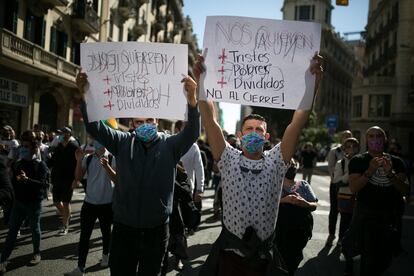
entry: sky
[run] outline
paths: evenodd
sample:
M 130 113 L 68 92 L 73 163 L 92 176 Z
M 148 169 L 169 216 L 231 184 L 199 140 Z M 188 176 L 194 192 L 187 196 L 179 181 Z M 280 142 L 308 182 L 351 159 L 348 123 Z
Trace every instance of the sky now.
M 202 40 L 204 31 L 206 16 L 213 15 L 226 15 L 243 16 L 273 19 L 282 19 L 283 16 L 281 11 L 283 0 L 184 0 L 184 14 L 190 16 L 192 20 L 194 33 L 197 35 L 199 48 L 202 48 L 203 42 Z M 349 6 L 345 7 L 335 5 L 336 0 L 331 0 L 334 7 L 331 17 L 331 22 L 337 32 L 342 34 L 346 32 L 363 31 L 367 23 L 368 7 L 369 0 L 349 0 Z M 240 116 L 240 105 L 227 103 L 219 103 L 224 113 L 224 129 L 231 133 L 235 133 L 236 124 Z

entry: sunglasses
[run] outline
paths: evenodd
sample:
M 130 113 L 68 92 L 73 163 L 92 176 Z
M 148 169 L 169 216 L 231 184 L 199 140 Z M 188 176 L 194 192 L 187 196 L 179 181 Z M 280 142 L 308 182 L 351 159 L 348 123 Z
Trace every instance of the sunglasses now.
M 250 169 L 243 166 L 240 166 L 241 171 L 245 173 L 251 172 L 251 173 L 255 175 L 259 174 L 262 170 L 263 169 Z

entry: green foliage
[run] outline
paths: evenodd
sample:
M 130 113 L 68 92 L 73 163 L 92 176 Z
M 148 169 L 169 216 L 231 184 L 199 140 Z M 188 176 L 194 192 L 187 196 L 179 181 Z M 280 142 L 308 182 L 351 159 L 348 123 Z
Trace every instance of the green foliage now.
M 299 141 L 299 145 L 302 145 L 307 142 L 311 142 L 315 145 L 319 143 L 319 144 L 323 145 L 327 145 L 331 143 L 332 139 L 329 135 L 328 133 L 328 129 L 326 127 L 322 126 L 317 126 L 319 127 L 308 127 L 304 128 L 300 137 Z

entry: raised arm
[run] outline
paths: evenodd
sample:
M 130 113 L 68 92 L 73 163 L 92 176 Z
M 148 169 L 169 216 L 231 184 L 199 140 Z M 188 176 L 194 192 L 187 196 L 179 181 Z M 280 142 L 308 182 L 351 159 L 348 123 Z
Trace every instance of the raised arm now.
M 100 121 L 96 122 L 89 122 L 85 100 L 85 86 L 88 82 L 87 76 L 85 72 L 81 72 L 76 76 L 76 81 L 78 89 L 81 95 L 82 101 L 80 107 L 83 116 L 83 120 L 85 125 L 86 131 L 95 139 L 107 148 L 112 154 L 117 155 L 117 146 L 122 140 L 126 140 L 129 134 L 118 131 L 111 128 L 106 125 Z
M 116 184 L 117 182 L 116 172 L 116 168 L 111 165 L 113 164 L 109 164 L 109 159 L 106 157 L 102 157 L 100 160 L 101 165 L 102 165 L 106 172 L 109 178 L 112 182 Z
M 82 160 L 84 159 L 85 155 L 84 151 L 82 149 L 78 148 L 75 153 L 76 160 L 75 177 L 75 183 L 76 183 L 80 182 L 85 174 L 86 170 L 85 171 L 82 167 Z
M 184 85 L 184 89 L 186 90 L 187 94 L 188 121 L 183 130 L 177 134 L 170 137 L 169 141 L 172 145 L 174 149 L 174 153 L 177 161 L 187 152 L 196 141 L 200 134 L 200 122 L 198 110 L 197 108 L 196 89 L 197 84 L 190 76 L 186 76 L 182 81 Z
M 224 137 L 222 131 L 221 127 L 219 125 L 215 116 L 215 110 L 213 102 L 208 100 L 204 101 L 199 100 L 199 106 L 202 123 L 204 126 L 207 136 L 208 141 L 213 155 L 214 160 L 219 160 L 226 146 Z M 201 73 L 205 71 L 204 68 L 204 58 L 202 55 L 198 55 L 196 65 L 195 63 L 193 70 L 197 83 L 200 83 L 200 77 Z M 197 88 L 199 93 L 200 86 L 199 84 Z
M 301 132 L 305 125 L 308 120 L 311 110 L 296 110 L 294 114 L 291 122 L 286 129 L 283 136 L 281 144 L 281 150 L 283 157 L 283 159 L 286 164 L 290 162 L 291 159 L 295 152 L 298 140 Z M 322 72 L 323 72 L 322 65 L 322 57 L 318 55 L 315 55 L 312 60 L 310 72 L 316 76 L 315 83 L 315 87 L 314 100 L 318 90 Z

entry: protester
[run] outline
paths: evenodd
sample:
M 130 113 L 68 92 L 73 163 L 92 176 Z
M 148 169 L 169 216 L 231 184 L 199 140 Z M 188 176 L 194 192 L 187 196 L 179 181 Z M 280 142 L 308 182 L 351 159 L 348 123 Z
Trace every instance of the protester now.
M 194 204 L 190 184 L 189 186 L 187 174 L 181 162 L 177 166 L 177 170 L 174 188 L 173 207 L 170 217 L 169 225 L 170 235 L 168 245 L 168 249 L 164 257 L 161 275 L 164 276 L 167 274 L 168 264 L 168 252 L 170 252 L 175 258 L 174 266 L 175 270 L 179 271 L 183 270 L 184 266 L 182 260 L 187 259 L 188 257 L 187 239 L 185 233 L 185 228 L 193 229 L 197 227 L 200 222 L 201 216 L 200 212 Z
M 355 203 L 355 194 L 351 192 L 348 181 L 349 177 L 349 172 L 348 168 L 350 159 L 354 156 L 359 153 L 360 149 L 359 143 L 356 138 L 351 137 L 344 140 L 342 144 L 343 151 L 344 157 L 340 160 L 338 160 L 335 167 L 334 176 L 333 182 L 336 187 L 335 188 L 338 192 L 337 196 L 337 200 L 338 212 L 340 213 L 340 217 L 339 236 L 337 244 L 340 246 L 342 245 L 342 240 L 346 232 L 349 228 L 351 221 Z M 353 268 L 353 259 L 346 254 L 344 254 L 345 259 L 346 263 L 346 271 L 351 272 Z
M 71 216 L 71 208 L 70 203 L 72 198 L 73 192 L 72 186 L 74 181 L 76 164 L 75 152 L 78 147 L 78 144 L 72 135 L 72 129 L 69 127 L 63 127 L 61 130 L 62 134 L 58 136 L 59 142 L 54 149 L 51 157 L 48 162 L 49 167 L 52 169 L 51 174 L 51 178 L 53 186 L 52 191 L 53 201 L 62 218 L 62 225 L 58 233 L 60 235 L 65 235 L 68 233 L 70 216 Z
M 230 146 L 225 140 L 221 129 L 215 117 L 214 104 L 210 101 L 200 101 L 200 111 L 214 159 L 219 161 L 218 165 L 222 176 L 223 202 L 223 209 L 222 232 L 214 244 L 208 257 L 199 274 L 211 276 L 216 275 L 274 275 L 281 271 L 281 263 L 278 257 L 277 250 L 273 243 L 281 190 L 283 179 L 291 158 L 294 154 L 299 136 L 308 119 L 310 110 L 295 110 L 291 124 L 286 128 L 282 141 L 270 150 L 263 152 L 264 141 L 269 138 L 265 120 L 261 115 L 251 114 L 244 118 L 241 124 L 241 130 L 238 134 L 241 141 L 241 151 Z M 315 56 L 310 69 L 312 74 L 316 75 L 315 92 L 318 88 L 321 74 L 321 60 L 319 56 Z M 201 74 L 204 70 L 203 57 L 200 55 L 193 70 L 198 82 Z
M 338 161 L 344 159 L 344 150 L 343 145 L 345 140 L 352 137 L 352 133 L 350 130 L 346 130 L 341 133 L 341 144 L 333 148 L 329 151 L 327 159 L 328 161 L 328 171 L 331 178 L 329 192 L 330 201 L 329 222 L 328 228 L 329 230 L 329 235 L 325 245 L 331 245 L 335 239 L 336 227 L 338 214 L 337 197 L 338 190 L 336 186 L 333 181 L 334 179 L 334 175 L 335 167 Z
M 313 217 L 311 212 L 317 209 L 317 199 L 310 185 L 304 180 L 295 180 L 297 169 L 297 163 L 292 159 L 290 167 L 287 170 L 283 183 L 283 188 L 280 201 L 279 212 L 276 227 L 276 241 L 277 247 L 286 265 L 289 275 L 293 276 L 303 258 L 303 250 L 312 236 L 313 224 Z
M 9 167 L 12 162 L 17 160 L 19 153 L 18 151 L 19 143 L 15 138 L 15 134 L 13 129 L 10 125 L 6 125 L 1 128 L 0 133 L 1 137 L 0 138 L 0 154 L 6 156 L 9 160 L 8 159 L 8 163 Z
M 317 154 L 313 148 L 313 144 L 311 142 L 307 142 L 304 146 L 303 150 L 301 151 L 300 158 L 303 177 L 303 180 L 307 180 L 308 183 L 311 184 L 311 180 L 313 173 L 313 171 L 316 166 L 317 158 Z
M 109 250 L 112 222 L 113 218 L 112 209 L 112 203 L 113 189 L 116 176 L 115 169 L 115 160 L 111 154 L 98 142 L 94 140 L 93 145 L 96 152 L 85 155 L 85 152 L 80 148 L 76 150 L 76 157 L 77 163 L 75 172 L 77 183 L 82 179 L 86 172 L 88 172 L 86 193 L 80 216 L 80 237 L 78 251 L 78 266 L 72 271 L 64 275 L 69 276 L 83 276 L 85 272 L 85 267 L 90 244 L 90 239 L 96 220 L 99 219 L 100 228 L 102 235 L 102 241 L 103 247 L 101 263 L 101 267 L 107 267 L 109 259 Z
M 194 198 L 194 201 L 198 209 L 201 211 L 202 207 L 202 198 L 204 191 L 204 170 L 202 158 L 199 147 L 195 142 L 188 151 L 182 156 L 180 160 L 186 172 L 188 177 L 188 181 Z M 184 127 L 183 121 L 177 121 L 175 124 L 175 133 L 178 133 L 182 131 Z
M 3 209 L 4 210 L 6 208 L 10 208 L 13 202 L 14 196 L 14 191 L 11 182 L 9 174 L 9 170 L 7 166 L 7 159 L 3 156 L 0 155 L 0 205 Z
M 214 161 L 213 158 L 211 151 L 208 145 L 202 139 L 198 139 L 197 141 L 197 145 L 199 146 L 200 151 L 204 153 L 206 157 L 206 164 L 204 164 L 205 170 L 205 174 L 204 172 L 205 178 L 205 187 L 210 187 L 210 182 L 212 178 L 213 168 Z
M 40 247 L 41 235 L 40 220 L 44 190 L 48 184 L 47 180 L 48 170 L 46 164 L 37 158 L 38 145 L 35 139 L 33 131 L 27 131 L 22 135 L 22 144 L 19 150 L 19 158 L 12 168 L 12 181 L 15 193 L 15 200 L 11 212 L 9 224 L 9 229 L 2 253 L 0 259 L 0 272 L 5 272 L 9 257 L 15 245 L 17 234 L 25 218 L 27 217 L 32 231 L 33 255 L 30 265 L 36 265 L 41 262 Z M 31 137 L 31 139 L 24 139 L 23 137 Z
M 393 251 L 394 240 L 397 238 L 393 223 L 395 222 L 395 215 L 398 204 L 398 199 L 401 195 L 408 193 L 408 183 L 407 178 L 402 160 L 395 156 L 384 153 L 384 148 L 387 138 L 384 130 L 376 125 L 368 129 L 366 133 L 366 138 L 368 151 L 352 158 L 349 164 L 349 186 L 351 191 L 357 194 L 357 202 L 349 231 L 345 235 L 342 242 L 342 250 L 348 258 L 361 254 L 361 260 L 360 275 L 382 275 L 391 263 Z M 352 275 L 352 271 L 344 271 L 348 275 Z
M 352 138 L 345 139 L 343 143 L 343 151 L 344 157 L 340 160 L 338 160 L 335 167 L 333 183 L 336 185 L 336 189 L 338 192 L 337 197 L 337 201 L 338 211 L 341 216 L 340 220 L 338 244 L 340 245 L 343 237 L 345 233 L 348 229 L 351 221 L 353 210 L 355 202 L 355 196 L 350 190 L 348 181 L 349 175 L 349 169 L 348 171 L 349 162 L 353 156 L 359 153 L 360 149 L 359 143 L 356 138 L 350 137 Z
M 157 132 L 157 118 L 141 118 L 137 128 L 131 133 L 125 133 L 111 129 L 102 122 L 89 122 L 85 101 L 80 104 L 87 132 L 110 151 L 117 158 L 117 184 L 114 190 L 113 210 L 114 214 L 114 222 L 110 255 L 110 267 L 111 275 L 135 275 L 138 266 L 138 275 L 159 275 L 162 261 L 166 251 L 169 234 L 168 227 L 169 216 L 172 210 L 173 192 L 176 165 L 197 139 L 200 133 L 199 115 L 197 110 L 196 87 L 194 80 L 187 76 L 182 81 L 187 92 L 188 110 L 188 122 L 180 133 L 171 136 Z M 84 87 L 87 83 L 87 76 L 84 72 L 77 75 L 77 85 L 84 100 Z
M 45 135 L 43 131 L 39 130 L 35 132 L 36 138 L 36 140 L 38 144 L 38 152 L 39 156 L 42 161 L 47 162 L 49 158 L 49 149 L 48 151 L 49 146 L 43 143 L 44 137 Z

